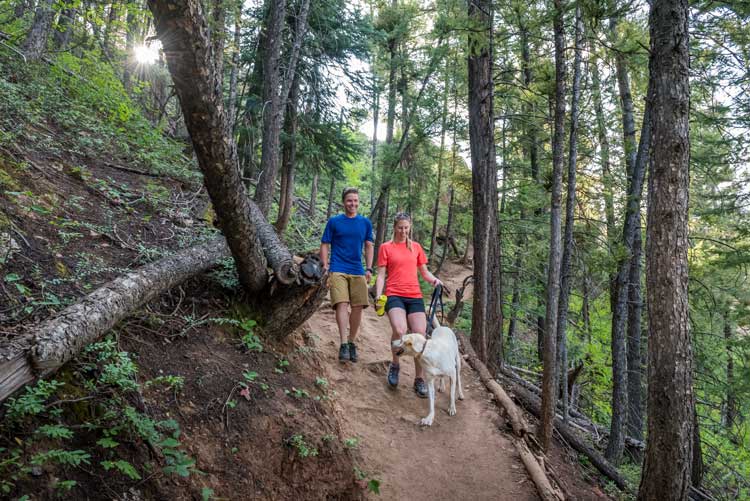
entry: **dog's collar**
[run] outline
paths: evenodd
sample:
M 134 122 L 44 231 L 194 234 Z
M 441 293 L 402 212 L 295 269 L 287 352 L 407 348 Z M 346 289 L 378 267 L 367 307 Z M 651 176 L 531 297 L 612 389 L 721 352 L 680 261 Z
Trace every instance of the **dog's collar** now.
M 426 346 L 430 338 L 426 338 L 422 349 L 414 358 L 417 360 L 419 360 L 422 356 L 426 348 Z

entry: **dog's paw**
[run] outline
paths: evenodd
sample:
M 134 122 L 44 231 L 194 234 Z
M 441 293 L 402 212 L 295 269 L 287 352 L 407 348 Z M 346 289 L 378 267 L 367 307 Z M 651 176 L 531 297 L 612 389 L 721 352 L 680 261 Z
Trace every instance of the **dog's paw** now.
M 428 416 L 422 419 L 421 418 L 420 425 L 423 426 L 431 426 L 433 422 L 433 416 Z
M 462 400 L 460 401 L 464 400 L 464 396 L 463 394 L 459 394 L 458 396 L 458 400 Z
M 451 406 L 448 411 L 448 413 L 451 417 L 452 416 L 456 415 L 456 408 L 455 406 Z

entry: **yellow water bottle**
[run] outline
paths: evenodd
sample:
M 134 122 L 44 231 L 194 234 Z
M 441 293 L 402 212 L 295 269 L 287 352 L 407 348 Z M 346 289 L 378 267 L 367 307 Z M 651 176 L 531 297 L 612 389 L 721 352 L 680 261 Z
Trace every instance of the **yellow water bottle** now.
M 380 295 L 376 301 L 376 314 L 379 316 L 383 316 L 385 313 L 385 307 L 387 300 L 387 296 L 385 295 Z

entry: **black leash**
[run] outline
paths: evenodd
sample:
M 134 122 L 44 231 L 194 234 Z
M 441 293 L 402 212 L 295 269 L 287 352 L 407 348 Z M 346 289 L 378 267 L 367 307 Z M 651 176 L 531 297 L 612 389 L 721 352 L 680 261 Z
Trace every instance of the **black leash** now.
M 433 321 L 437 312 L 438 306 L 440 306 L 441 318 L 444 318 L 444 307 L 442 299 L 442 294 L 443 286 L 440 284 L 435 287 L 432 295 L 428 311 L 426 331 L 426 337 L 430 339 L 433 329 Z

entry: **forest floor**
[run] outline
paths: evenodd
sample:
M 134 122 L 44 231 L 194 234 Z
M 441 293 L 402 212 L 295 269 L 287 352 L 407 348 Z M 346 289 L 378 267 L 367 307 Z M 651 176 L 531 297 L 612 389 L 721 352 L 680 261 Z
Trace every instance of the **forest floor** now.
M 371 499 L 430 501 L 463 499 L 482 500 L 529 500 L 540 499 L 505 429 L 506 425 L 491 397 L 475 373 L 466 362 L 461 366 L 465 400 L 457 402 L 457 414 L 452 417 L 447 414 L 448 393 L 437 393 L 435 423 L 430 427 L 420 427 L 419 420 L 428 412 L 428 400 L 418 398 L 412 388 L 414 365 L 411 359 L 403 360 L 399 388 L 392 391 L 385 381 L 390 359 L 390 327 L 387 317 L 378 317 L 372 308 L 366 308 L 357 342 L 359 361 L 355 363 L 341 363 L 337 360 L 339 337 L 333 310 L 327 302 L 306 324 L 305 330 L 323 356 L 326 375 L 336 396 L 334 402 L 344 435 L 356 441 L 362 468 L 379 482 L 380 497 L 368 493 Z M 556 446 L 550 462 L 573 499 L 602 499 L 607 497 L 600 489 L 585 482 L 577 464 L 571 462 L 566 451 Z M 440 276 L 452 292 L 472 269 L 448 262 Z M 471 298 L 470 285 L 463 296 L 467 301 Z

